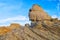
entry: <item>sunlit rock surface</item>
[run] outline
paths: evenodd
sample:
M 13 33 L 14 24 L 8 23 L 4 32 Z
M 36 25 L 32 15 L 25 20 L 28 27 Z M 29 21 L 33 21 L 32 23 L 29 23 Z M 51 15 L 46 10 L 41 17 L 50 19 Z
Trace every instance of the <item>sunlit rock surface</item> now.
M 52 18 L 45 12 L 44 11 L 39 5 L 34 4 L 30 10 L 29 12 L 29 16 L 30 20 L 48 20 Z
M 0 40 L 60 40 L 60 20 L 56 19 L 58 18 L 54 19 L 52 18 L 44 12 L 42 8 L 37 5 L 33 5 L 30 11 L 29 12 L 29 18 L 31 22 L 31 25 L 27 24 L 26 23 L 24 27 L 23 28 L 20 24 L 16 23 L 13 23 L 10 25 L 6 27 L 4 27 L 6 26 L 0 27 Z M 43 17 L 42 18 L 42 16 L 43 16 Z

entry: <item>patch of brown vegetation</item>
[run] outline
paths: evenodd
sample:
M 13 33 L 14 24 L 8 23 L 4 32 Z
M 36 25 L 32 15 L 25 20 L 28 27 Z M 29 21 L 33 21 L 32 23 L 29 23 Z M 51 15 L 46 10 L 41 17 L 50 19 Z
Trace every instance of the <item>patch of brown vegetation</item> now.
M 11 28 L 4 27 L 0 27 L 0 35 L 3 35 L 12 30 L 9 29 Z

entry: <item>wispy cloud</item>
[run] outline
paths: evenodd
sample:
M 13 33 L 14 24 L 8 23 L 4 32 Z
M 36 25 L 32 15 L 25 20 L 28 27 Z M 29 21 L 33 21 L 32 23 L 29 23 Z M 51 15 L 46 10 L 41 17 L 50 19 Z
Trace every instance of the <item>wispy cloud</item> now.
M 14 21 L 26 21 L 27 20 L 28 22 L 28 18 L 24 16 L 19 15 L 19 16 L 8 18 L 0 20 L 0 23 L 4 23 Z
M 52 18 L 58 18 L 57 15 L 53 15 Z
M 58 18 L 58 20 L 60 20 L 60 16 L 58 17 L 57 15 L 53 15 L 52 18 Z
M 26 23 L 30 23 L 29 19 L 25 16 L 18 15 L 18 16 L 13 17 L 0 20 L 0 26 L 6 26 L 12 23 L 18 23 L 22 25 L 25 25 Z

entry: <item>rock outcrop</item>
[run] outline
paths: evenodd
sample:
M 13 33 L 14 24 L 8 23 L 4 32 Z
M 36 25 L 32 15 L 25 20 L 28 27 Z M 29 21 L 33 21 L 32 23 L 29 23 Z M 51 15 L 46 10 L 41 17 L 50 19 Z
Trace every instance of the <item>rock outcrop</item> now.
M 29 16 L 30 20 L 39 20 L 37 21 L 42 20 L 50 20 L 52 18 L 45 12 L 44 11 L 39 5 L 34 4 L 30 10 L 29 12 Z
M 12 29 L 16 29 L 20 27 L 21 25 L 16 23 L 12 23 L 9 28 Z
M 31 25 L 27 24 L 26 23 L 24 27 L 23 28 L 20 24 L 14 23 L 13 22 L 10 26 L 6 27 L 0 27 L 0 40 L 60 40 L 60 20 L 56 19 L 53 19 L 43 11 L 43 9 L 37 5 L 33 5 L 33 6 L 29 12 L 29 17 L 31 21 Z

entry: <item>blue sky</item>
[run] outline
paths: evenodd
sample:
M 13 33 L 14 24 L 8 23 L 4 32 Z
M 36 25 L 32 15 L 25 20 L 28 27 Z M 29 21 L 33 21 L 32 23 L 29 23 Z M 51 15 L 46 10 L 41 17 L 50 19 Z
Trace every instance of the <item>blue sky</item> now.
M 60 3 L 59 0 L 0 0 L 0 25 L 7 25 L 13 23 L 21 23 L 19 24 L 24 25 L 25 23 L 29 23 L 31 22 L 27 19 L 29 19 L 28 16 L 29 10 L 32 6 L 33 4 L 37 4 L 41 6 L 44 10 L 45 11 L 51 16 L 54 18 L 57 17 L 59 18 L 60 16 L 60 8 L 59 8 L 60 7 Z M 58 6 L 59 4 L 59 6 L 58 8 Z

